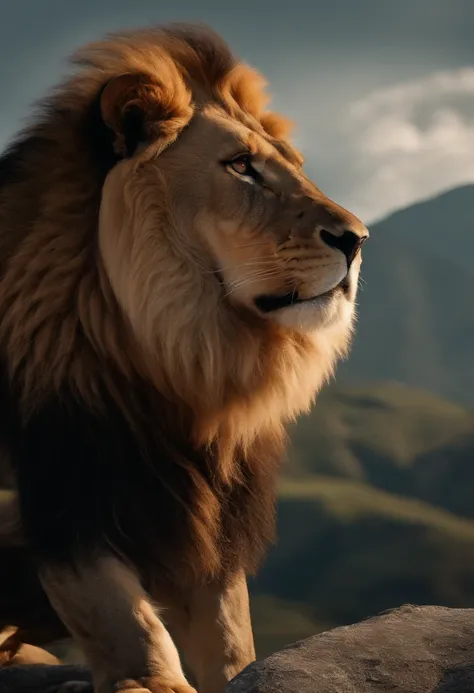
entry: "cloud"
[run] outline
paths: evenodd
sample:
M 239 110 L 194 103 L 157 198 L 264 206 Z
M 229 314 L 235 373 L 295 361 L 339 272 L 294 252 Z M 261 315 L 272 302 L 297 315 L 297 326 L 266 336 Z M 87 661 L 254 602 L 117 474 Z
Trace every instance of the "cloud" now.
M 300 141 L 308 160 L 308 172 L 316 174 L 325 170 L 325 183 L 330 186 L 330 193 L 369 223 L 394 210 L 461 184 L 474 181 L 474 66 L 460 69 L 435 73 L 421 79 L 377 90 L 363 98 L 350 103 L 344 117 L 319 118 L 310 126 L 303 124 Z

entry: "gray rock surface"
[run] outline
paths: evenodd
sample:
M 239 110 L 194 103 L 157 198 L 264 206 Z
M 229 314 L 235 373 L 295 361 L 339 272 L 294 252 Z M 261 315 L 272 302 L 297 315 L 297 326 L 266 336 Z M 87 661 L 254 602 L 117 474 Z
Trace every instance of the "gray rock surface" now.
M 433 606 L 417 607 L 408 605 L 353 625 L 334 629 L 295 644 L 249 666 L 228 685 L 227 693 L 474 693 L 474 609 L 452 609 Z
M 227 693 L 474 693 L 474 609 L 452 609 L 434 606 L 405 606 L 356 624 L 331 630 L 295 644 L 249 666 L 228 685 Z M 91 693 L 90 676 L 86 668 L 78 666 L 38 666 L 0 668 L 0 693 Z

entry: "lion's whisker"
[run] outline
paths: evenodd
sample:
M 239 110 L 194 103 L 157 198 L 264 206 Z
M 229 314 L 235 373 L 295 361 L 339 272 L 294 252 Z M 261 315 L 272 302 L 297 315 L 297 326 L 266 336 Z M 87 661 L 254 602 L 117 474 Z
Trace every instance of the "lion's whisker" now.
M 228 296 L 240 289 L 244 287 L 262 280 L 267 279 L 278 276 L 278 272 L 271 272 L 267 273 L 263 273 L 257 276 L 253 276 L 240 281 L 235 282 L 235 283 L 230 285 L 228 289 L 225 293 L 226 296 Z
M 264 246 L 273 245 L 274 244 L 270 241 L 266 241 L 262 242 L 248 244 L 245 244 L 225 249 L 224 252 L 232 252 L 233 250 L 249 248 L 260 247 Z
M 261 259 L 252 259 L 248 261 L 241 263 L 233 265 L 229 265 L 221 267 L 213 270 L 209 270 L 205 273 L 214 274 L 218 274 L 224 271 L 239 269 L 245 267 L 258 267 L 259 265 L 270 264 L 275 264 L 275 258 L 263 258 Z
M 238 284 L 244 283 L 250 279 L 260 278 L 261 276 L 274 275 L 279 273 L 279 268 L 265 268 L 258 271 L 252 273 L 246 277 L 244 277 L 228 282 L 232 286 Z

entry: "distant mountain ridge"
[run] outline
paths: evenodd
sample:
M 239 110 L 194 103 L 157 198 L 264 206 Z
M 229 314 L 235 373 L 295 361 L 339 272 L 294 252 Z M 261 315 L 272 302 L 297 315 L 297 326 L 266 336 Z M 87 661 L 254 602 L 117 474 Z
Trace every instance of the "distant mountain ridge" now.
M 418 244 L 423 248 L 428 240 L 430 252 L 441 258 L 448 257 L 469 271 L 474 273 L 474 184 L 468 184 L 447 191 L 439 195 L 421 201 L 391 214 L 372 225 L 373 232 L 387 234 L 395 233 L 399 239 L 403 238 L 404 242 Z M 417 230 L 423 226 L 423 233 Z
M 431 391 L 443 397 L 470 405 L 474 404 L 474 186 L 467 185 L 399 211 L 371 227 L 371 238 L 364 248 L 357 333 L 349 359 L 338 368 L 337 381 L 365 381 L 397 380 L 414 387 Z

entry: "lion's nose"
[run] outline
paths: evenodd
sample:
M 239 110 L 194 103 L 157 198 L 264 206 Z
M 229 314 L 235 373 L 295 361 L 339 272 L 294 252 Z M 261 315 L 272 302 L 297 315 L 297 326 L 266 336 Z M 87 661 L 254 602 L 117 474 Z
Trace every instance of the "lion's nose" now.
M 350 230 L 345 230 L 342 234 L 336 235 L 323 228 L 320 233 L 320 237 L 323 242 L 330 247 L 338 249 L 345 255 L 348 269 L 349 269 L 360 248 L 368 237 L 368 232 L 360 234 L 354 232 Z

